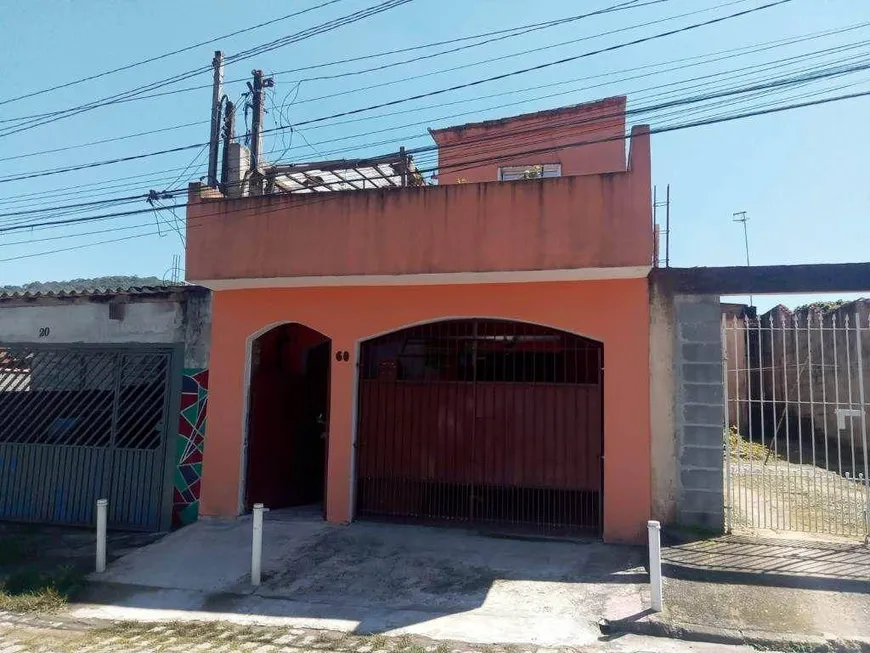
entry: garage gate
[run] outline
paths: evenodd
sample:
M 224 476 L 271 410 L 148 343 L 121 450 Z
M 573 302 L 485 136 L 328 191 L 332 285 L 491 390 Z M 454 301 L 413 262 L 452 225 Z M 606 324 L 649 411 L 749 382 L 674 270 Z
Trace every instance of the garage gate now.
M 0 346 L 0 519 L 53 524 L 93 525 L 96 499 L 108 498 L 110 527 L 151 531 L 168 527 L 171 507 L 171 477 L 167 477 L 168 433 L 173 432 L 171 398 L 178 394 L 170 389 L 176 357 L 171 348 L 126 347 L 122 348 L 44 347 L 29 345 Z
M 575 335 L 535 325 L 500 320 L 463 319 L 411 327 L 367 341 L 361 348 L 358 413 L 356 477 L 356 513 L 359 517 L 501 525 L 534 530 L 600 531 L 602 498 L 602 344 Z

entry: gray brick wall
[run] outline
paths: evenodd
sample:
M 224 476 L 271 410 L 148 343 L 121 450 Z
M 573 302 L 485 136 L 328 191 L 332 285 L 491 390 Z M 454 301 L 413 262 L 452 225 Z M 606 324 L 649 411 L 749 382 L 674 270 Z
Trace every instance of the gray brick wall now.
M 721 333 L 721 312 L 719 296 L 677 296 L 675 300 L 674 358 L 675 370 L 675 426 L 677 443 L 678 489 L 677 519 L 680 524 L 720 531 L 724 528 L 723 448 L 723 383 Z

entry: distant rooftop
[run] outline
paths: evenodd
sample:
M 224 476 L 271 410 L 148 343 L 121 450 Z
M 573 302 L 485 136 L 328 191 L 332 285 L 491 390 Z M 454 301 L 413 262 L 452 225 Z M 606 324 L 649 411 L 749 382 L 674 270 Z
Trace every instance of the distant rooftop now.
M 207 292 L 207 289 L 191 284 L 179 284 L 175 283 L 158 286 L 140 286 L 117 288 L 98 288 L 52 291 L 0 292 L 0 302 L 21 300 L 28 301 L 35 301 L 43 299 L 68 299 L 79 298 L 110 299 L 114 297 L 132 296 L 143 297 L 151 296 L 152 297 L 174 295 L 172 294 Z

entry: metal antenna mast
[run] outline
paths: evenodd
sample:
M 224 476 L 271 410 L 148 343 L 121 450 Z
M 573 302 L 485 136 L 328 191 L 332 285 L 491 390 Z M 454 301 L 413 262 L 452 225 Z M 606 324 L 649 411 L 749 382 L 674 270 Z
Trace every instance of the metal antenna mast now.
M 735 222 L 742 223 L 744 232 L 745 249 L 746 257 L 746 266 L 751 268 L 748 236 L 748 228 L 747 223 L 749 219 L 746 210 L 732 213 L 732 221 Z M 753 306 L 753 297 L 750 293 L 749 300 L 750 298 L 750 306 Z

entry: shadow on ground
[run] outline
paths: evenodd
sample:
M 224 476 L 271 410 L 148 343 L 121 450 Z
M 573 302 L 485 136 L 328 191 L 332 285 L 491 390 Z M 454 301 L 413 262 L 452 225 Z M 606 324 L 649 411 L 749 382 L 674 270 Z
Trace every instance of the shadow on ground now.
M 0 523 L 0 609 L 34 611 L 55 610 L 63 606 L 67 600 L 76 596 L 84 588 L 86 575 L 93 570 L 95 559 L 95 533 L 81 528 L 8 523 Z M 113 532 L 107 536 L 114 560 L 136 548 L 152 543 L 159 538 L 160 534 L 125 533 Z
M 786 641 L 804 636 L 845 640 L 870 636 L 870 548 L 858 543 L 753 537 L 733 535 L 670 545 L 662 551 L 666 611 L 655 619 L 685 632 L 710 629 L 744 635 L 748 633 L 772 633 Z
M 675 579 L 721 583 L 870 594 L 870 547 L 860 543 L 837 542 L 740 536 L 735 535 L 677 544 L 666 547 L 663 552 L 663 575 Z
M 643 611 L 647 581 L 643 549 L 603 544 L 597 540 L 561 541 L 490 535 L 456 529 L 372 523 L 330 526 L 317 519 L 272 514 L 264 526 L 264 583 L 254 591 L 249 582 L 251 521 L 247 520 L 201 522 L 123 558 L 93 584 L 84 599 L 91 605 L 81 609 L 80 616 L 116 618 L 148 618 L 144 611 L 160 611 L 160 618 L 206 618 L 213 615 L 289 620 L 301 627 L 335 628 L 361 634 L 399 632 L 476 642 L 534 642 L 552 645 L 593 643 L 600 634 L 596 624 L 601 617 L 622 618 Z

